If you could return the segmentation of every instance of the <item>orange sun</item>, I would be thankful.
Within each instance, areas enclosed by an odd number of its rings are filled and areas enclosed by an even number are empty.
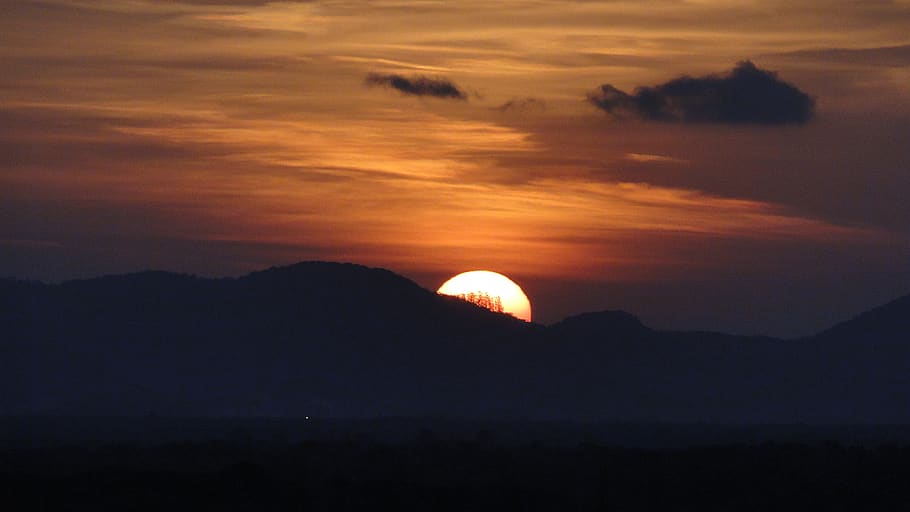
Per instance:
[[[509,278],[499,273],[483,270],[478,270],[461,273],[444,282],[436,292],[440,294],[459,297],[494,311],[507,313],[527,322],[531,322],[531,307],[529,299],[520,287]]]

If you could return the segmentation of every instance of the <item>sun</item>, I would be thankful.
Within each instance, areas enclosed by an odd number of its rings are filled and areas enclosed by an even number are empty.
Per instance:
[[[531,306],[528,298],[519,285],[504,275],[495,272],[483,270],[477,270],[461,273],[444,282],[436,292],[440,294],[459,297],[494,311],[507,313],[527,322],[531,321]]]

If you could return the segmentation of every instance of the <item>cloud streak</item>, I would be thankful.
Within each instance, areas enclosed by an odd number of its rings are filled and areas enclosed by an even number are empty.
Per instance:
[[[588,96],[589,102],[608,113],[620,117],[633,117],[649,121],[687,123],[756,124],[770,125],[804,124],[814,116],[814,99],[795,86],[779,79],[776,73],[759,68],[749,61],[741,61],[731,71],[723,75],[714,74],[700,77],[681,76],[660,85],[638,87],[631,95],[609,84],[605,84]]]
[[[369,86],[382,86],[394,89],[405,95],[437,97],[435,98],[466,100],[468,95],[451,81],[444,79],[437,79],[420,76],[407,77],[395,74],[389,74],[369,73],[364,82]]]
[[[502,104],[495,109],[503,113],[516,112],[534,112],[541,113],[547,110],[546,103],[541,99],[530,97],[524,98],[514,98]]]

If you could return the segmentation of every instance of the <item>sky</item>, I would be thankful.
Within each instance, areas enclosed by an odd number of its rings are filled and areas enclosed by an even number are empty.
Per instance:
[[[458,272],[483,268],[506,274],[522,286],[532,301],[535,320],[546,324],[583,311],[626,309],[653,327],[795,337],[813,333],[910,290],[910,2],[825,0],[462,1],[54,0],[0,0],[0,276],[56,281],[151,269],[224,277],[305,260],[347,261],[388,268],[432,290]]]

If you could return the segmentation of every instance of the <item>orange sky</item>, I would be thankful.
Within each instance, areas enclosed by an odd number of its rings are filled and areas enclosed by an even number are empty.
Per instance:
[[[224,276],[307,259],[343,260],[390,268],[434,289],[446,276],[476,267],[499,271],[525,284],[542,322],[587,309],[627,309],[660,326],[792,334],[807,333],[844,313],[910,291],[910,145],[910,4],[904,2],[673,1],[599,2],[509,1],[268,2],[264,1],[25,0],[4,2],[0,28],[0,201],[0,274],[50,280],[153,268]],[[816,98],[816,117],[807,124],[785,126],[667,123],[615,118],[586,101],[586,96],[606,82],[626,91],[679,77],[724,73],[746,58]],[[443,78],[465,91],[466,99],[420,97],[364,83],[370,73]],[[671,287],[690,289],[707,299],[696,308]],[[796,309],[813,297],[845,293],[851,296]],[[747,310],[724,313],[731,299]]]

